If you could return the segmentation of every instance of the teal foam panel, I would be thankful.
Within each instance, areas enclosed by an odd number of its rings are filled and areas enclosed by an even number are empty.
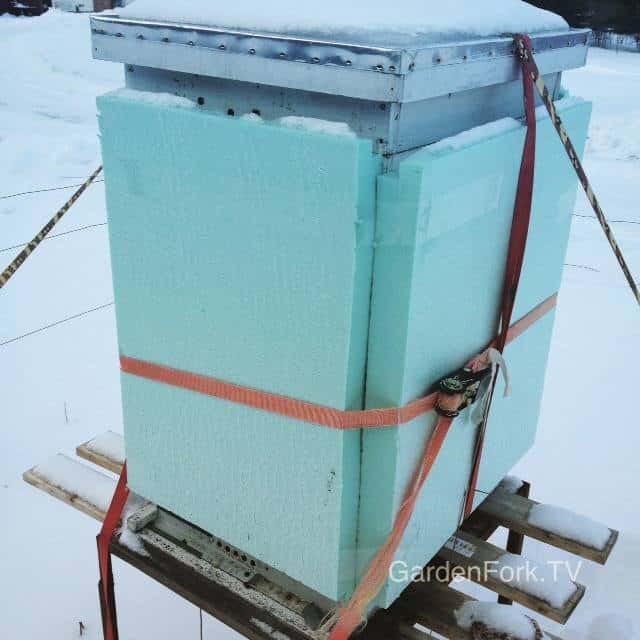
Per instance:
[[[188,109],[140,102],[114,93],[99,98],[100,117],[120,352],[126,355],[341,409],[362,408],[372,266],[375,184],[380,165],[369,141],[296,130]],[[131,489],[265,561],[332,599],[342,598],[354,589],[360,435],[320,428],[125,375],[122,379],[126,448]]]
[[[519,127],[455,150],[422,149],[402,160],[397,172],[384,175],[368,141],[295,130],[188,109],[147,104],[111,93],[99,99],[120,352],[131,356],[342,409],[361,408],[366,407],[401,405],[423,394],[432,383],[476,353],[493,336],[524,131]],[[431,413],[399,428],[341,433],[122,374],[125,439],[132,489],[333,599],[344,599],[389,531],[409,478],[436,420]],[[540,120],[533,221],[514,318],[518,318],[558,289],[577,184],[549,121]],[[478,486],[489,492],[533,443],[554,314],[549,314],[506,350],[515,394],[495,399]],[[411,566],[425,564],[456,527],[470,468],[475,429],[465,414],[454,423],[397,556]],[[562,112],[578,150],[582,150],[591,107],[584,102]],[[389,605],[406,584],[389,583],[377,603]]]
[[[380,176],[366,397],[367,407],[402,405],[424,394],[436,380],[465,363],[491,340],[495,333],[510,226],[525,131],[521,126],[458,148],[439,151],[425,147],[401,162],[397,173]],[[531,228],[514,315],[514,321],[558,290],[576,191],[576,178],[548,116],[539,113],[537,155]],[[501,382],[492,410],[478,485],[479,491],[490,492],[533,443],[554,315],[550,313],[505,350],[514,392],[508,399],[500,397]],[[358,563],[360,575],[388,534],[409,479],[418,462],[436,419],[433,412],[397,429],[363,432],[363,443],[358,541]],[[412,567],[425,565],[457,527],[469,474],[476,430],[466,410],[456,422],[427,483],[396,558]],[[583,149],[590,113],[589,103],[578,103],[561,111],[579,153]],[[377,602],[384,607],[391,603],[407,584],[390,581]]]

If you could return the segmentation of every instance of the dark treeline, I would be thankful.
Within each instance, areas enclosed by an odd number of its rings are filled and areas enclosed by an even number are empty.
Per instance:
[[[625,34],[640,34],[640,0],[526,0],[532,4],[552,11],[561,15],[574,27],[588,27],[600,31],[612,31]]]

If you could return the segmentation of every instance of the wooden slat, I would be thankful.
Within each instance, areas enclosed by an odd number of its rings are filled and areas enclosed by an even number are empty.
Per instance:
[[[124,458],[120,455],[115,457],[101,447],[101,440],[106,436],[115,439],[120,439],[122,443],[122,451],[124,451],[124,444],[122,436],[113,432],[107,432],[107,433],[97,436],[86,442],[80,445],[76,449],[76,454],[80,457],[101,467],[119,475],[122,469]]]
[[[531,509],[538,503],[530,499],[497,489],[478,507],[477,511],[495,520],[509,529],[546,543],[555,547],[604,565],[617,541],[618,537],[618,531],[611,530],[611,535],[608,542],[602,550],[595,549],[575,540],[569,539],[531,524],[528,520]]]
[[[258,640],[274,637],[273,633],[281,633],[295,640],[308,639],[310,630],[298,624],[292,625],[291,610],[280,616],[272,607],[282,606],[274,601],[266,610],[252,603],[251,588],[243,586],[225,593],[225,583],[230,577],[211,565],[199,567],[203,561],[195,556],[185,563],[184,549],[170,549],[170,541],[150,530],[143,529],[143,538],[151,556],[141,556],[121,546],[116,539],[111,545],[114,553],[248,637]],[[389,610],[377,612],[360,636],[364,640],[422,640],[427,635],[413,625],[417,623],[454,640],[470,640],[470,633],[457,625],[454,613],[469,597],[443,584],[433,582],[412,584]],[[541,599],[522,591],[516,586],[500,582],[497,575],[491,574],[480,584],[558,622],[565,622],[582,597],[585,588],[577,584],[576,594],[560,609],[556,609]],[[24,473],[24,480],[99,521],[105,517],[104,509],[79,495],[76,488],[52,481],[36,467]],[[504,551],[465,531],[459,531],[457,536],[476,546],[476,550],[471,558],[445,547],[433,562],[451,561],[457,566],[468,567],[500,559]],[[121,463],[97,449],[88,442],[78,447],[78,454],[110,471],[119,472]],[[74,464],[74,480],[85,485],[98,477],[101,482],[108,481],[115,490],[115,480],[76,461],[66,458],[66,463]],[[493,530],[495,522],[504,523],[504,514],[485,509],[476,513],[480,529]],[[157,543],[149,546],[148,536],[158,538]],[[212,571],[218,578],[212,582],[206,576]],[[546,634],[553,640],[560,640],[557,636]],[[507,494],[511,500],[518,496]]]
[[[405,609],[407,615],[416,623],[452,640],[473,640],[470,631],[459,626],[454,613],[466,603],[475,601],[473,598],[440,582],[432,581],[433,582],[416,583],[405,591],[398,606]],[[551,640],[562,640],[557,636],[547,632],[545,636]]]
[[[78,487],[68,486],[61,482],[52,481],[35,466],[24,473],[23,478],[26,482],[99,521],[103,521],[106,514],[103,507],[95,504],[78,494]],[[95,481],[97,473],[102,477],[100,482],[108,482],[112,484],[115,491],[115,480],[76,461],[62,456],[75,467],[79,478],[85,478],[88,483]]]
[[[501,525],[495,518],[477,509],[475,509],[465,521],[461,525],[461,529],[481,539],[486,540],[490,538],[493,534]],[[523,483],[515,491],[511,490],[507,491],[510,495],[516,493],[527,498],[530,490],[530,483],[526,481],[520,481]],[[502,482],[498,487],[502,487]]]
[[[509,529],[506,547],[507,552],[517,555],[522,555],[524,544],[524,536],[522,533]],[[518,492],[522,497],[527,498],[529,497],[530,487],[529,483],[524,483]],[[498,598],[498,603],[503,604],[512,604],[511,600],[501,595]]]
[[[500,581],[497,571],[483,571],[484,567],[496,567],[496,562],[505,554],[505,550],[495,546],[463,531],[459,531],[456,535],[458,539],[474,546],[473,552],[466,553],[446,547],[442,548],[438,554],[439,558],[463,569],[469,578],[485,587],[549,618],[557,622],[565,623],[568,619],[584,595],[585,590],[584,586],[577,584],[575,594],[560,608],[554,607],[544,600],[520,589],[517,585]],[[530,563],[531,567],[536,563]]]

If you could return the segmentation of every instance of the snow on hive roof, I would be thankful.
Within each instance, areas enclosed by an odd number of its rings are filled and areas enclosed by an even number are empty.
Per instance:
[[[521,0],[448,0],[444,3],[427,0],[364,1],[325,0],[321,3],[301,3],[296,0],[272,0],[267,3],[250,0],[227,3],[215,2],[211,0],[137,0],[119,12],[122,17],[147,20],[223,28],[323,40],[338,40],[351,43],[390,46],[447,42],[519,32],[534,33],[568,29],[567,23],[558,15],[535,7]]]

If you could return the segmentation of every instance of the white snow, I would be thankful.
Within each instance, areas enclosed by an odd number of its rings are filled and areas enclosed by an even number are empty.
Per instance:
[[[528,516],[528,521],[533,525],[552,532],[569,539],[575,540],[596,549],[603,549],[611,536],[610,528],[592,519],[573,512],[565,508],[547,504],[538,504],[533,506]]]
[[[125,459],[124,442],[123,436],[110,430],[95,437],[86,444],[86,448],[96,453],[116,462],[123,463]]]
[[[560,609],[575,592],[577,588],[568,576],[566,569],[548,564],[534,564],[526,557],[505,552],[499,559],[499,563],[496,569],[498,578],[503,582],[541,599]]]
[[[561,111],[572,107],[585,101],[584,98],[577,96],[565,95],[554,102],[557,111]],[[547,117],[549,117],[546,107],[541,105],[536,108],[536,116],[537,120]]]
[[[326,0],[321,3],[301,3],[294,0],[271,0],[267,6],[257,0],[241,0],[229,3],[212,2],[208,0],[137,0],[118,13],[126,17],[159,21],[221,27],[287,35],[304,35],[310,37],[341,40],[357,43],[372,42],[389,45],[414,40],[433,42],[517,32],[538,32],[567,29],[567,23],[560,17],[519,0],[450,0],[444,3],[433,0],[398,0],[394,2],[355,0],[344,2],[340,0]]]
[[[429,151],[436,154],[460,150],[473,145],[487,139],[524,126],[523,121],[508,116],[464,131],[452,136],[445,138],[428,146]],[[555,102],[556,111],[560,114],[564,110],[584,101],[579,97],[567,96],[560,99]],[[550,117],[545,107],[542,105],[536,108],[536,119],[539,120]]]
[[[633,623],[629,618],[616,614],[608,613],[599,616],[591,623],[588,634],[588,640],[631,640],[635,637]]]
[[[252,617],[250,621],[253,625],[268,635],[268,637],[272,638],[275,640],[290,640],[287,635],[277,630],[272,627],[267,623],[261,620]]]
[[[585,597],[565,628],[545,620],[543,626],[566,640],[631,640],[638,637],[637,575],[640,564],[640,520],[635,492],[640,435],[633,402],[607,402],[602,399],[637,397],[636,353],[640,353],[638,310],[594,218],[574,218],[566,263],[563,275],[536,445],[513,472],[532,483],[532,496],[539,501],[565,505],[620,530],[620,540],[605,568],[585,561],[576,579],[587,586]],[[95,586],[97,522],[23,483],[21,473],[58,451],[72,452],[77,445],[108,429],[121,431],[118,354],[113,308],[108,308],[0,347],[2,426],[0,433],[0,620],[0,639],[77,638],[79,619],[86,625],[83,640],[100,640],[102,636]],[[0,87],[0,196],[38,188],[77,184],[100,163],[94,97],[123,85],[122,65],[90,60],[88,16],[51,11],[36,19],[0,16]],[[638,192],[640,178],[640,55],[593,49],[586,69],[562,74],[570,93],[595,101],[585,165],[609,218],[640,223]],[[45,241],[0,294],[0,342],[113,300],[106,227],[100,226]],[[121,638],[199,637],[199,610],[116,558],[114,562]],[[60,190],[0,200],[0,249],[29,240],[74,190]],[[88,190],[56,228],[62,232],[105,221],[104,188],[99,182]],[[640,224],[611,223],[635,274],[640,273]],[[203,638],[221,640],[240,636],[205,614]],[[550,547],[528,539],[525,555],[540,562],[550,557]],[[576,213],[592,216],[584,197],[579,196]],[[552,558],[565,559],[576,569],[577,558],[554,550]],[[0,265],[7,264],[17,251],[0,252]],[[481,589],[475,597],[491,597]]]
[[[44,478],[57,487],[79,497],[96,506],[102,511],[106,512],[110,504],[115,487],[114,479],[98,471],[88,465],[84,465],[62,454],[57,454],[34,468],[34,473]]]
[[[261,116],[256,113],[251,112],[249,113],[243,114],[240,118],[240,119],[257,123],[264,123],[264,120]]]
[[[524,125],[518,120],[510,117],[505,117],[464,131],[455,135],[440,140],[428,146],[429,150],[434,153],[445,153],[462,149],[471,146],[488,138],[500,135],[508,131],[516,129]]]
[[[535,627],[530,618],[513,606],[494,603],[475,601],[468,601],[459,609],[455,611],[455,618],[458,625],[464,629],[469,630],[474,622],[482,622],[491,630],[507,634],[519,640],[536,640],[536,632]]]
[[[132,493],[130,493],[126,504],[122,514],[121,525],[118,531],[119,537],[119,542],[133,551],[141,555],[147,556],[149,555],[144,546],[137,533],[129,529],[126,524],[129,517],[143,506],[147,501]]]
[[[105,513],[108,509],[114,493],[116,483],[113,477],[108,476],[89,465],[70,458],[62,454],[57,454],[33,469],[35,474],[47,480],[52,484],[72,495],[80,497]],[[146,501],[131,492],[122,514],[122,525],[118,530],[120,542],[137,553],[144,555],[148,554],[137,534],[127,528],[126,523],[127,518],[144,505]],[[105,438],[108,434],[104,434],[101,439],[108,450],[118,456],[118,450],[114,443],[114,438]],[[102,448],[99,452],[104,453],[106,449]],[[109,434],[115,436],[118,434]]]
[[[515,494],[524,485],[523,480],[515,476],[508,475],[501,481],[499,487],[503,490],[509,493]]]
[[[285,127],[303,130],[337,136],[353,138],[357,136],[354,132],[347,123],[332,121],[316,118],[297,116],[287,116],[278,119],[276,122]]]
[[[191,109],[196,107],[196,103],[186,97],[182,97],[167,93],[159,92],[143,91],[126,88],[121,88],[109,93],[115,96],[144,103],[161,107],[173,107]]]

